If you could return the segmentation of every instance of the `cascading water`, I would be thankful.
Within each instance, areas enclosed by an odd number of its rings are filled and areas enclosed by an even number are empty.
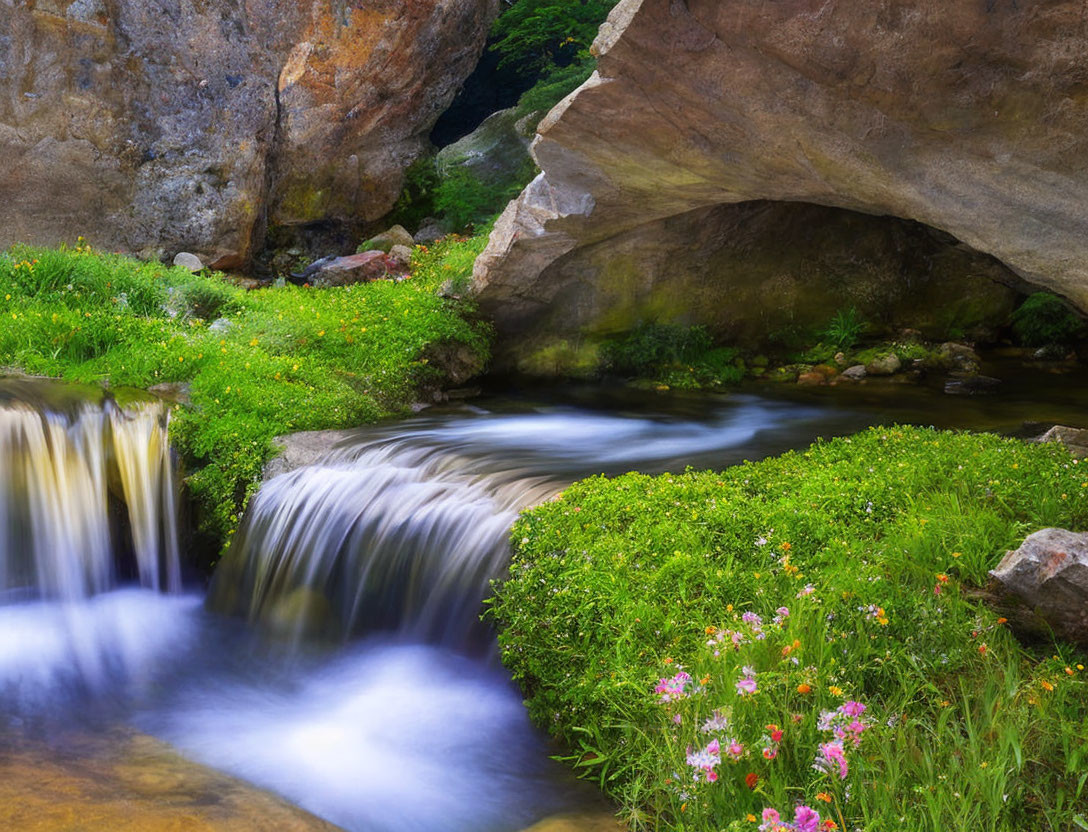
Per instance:
[[[116,553],[122,544],[111,531],[110,496],[112,489],[126,508],[139,584],[154,589],[175,592],[181,588],[173,469],[166,438],[168,411],[161,404],[147,404],[123,410],[108,400],[101,405],[79,404],[66,411],[35,408],[25,404],[0,404],[0,530],[0,589],[7,595],[64,600],[83,599],[117,586],[118,570]]]
[[[7,382],[0,387],[0,688],[10,688],[23,703],[62,681],[67,688],[99,688],[112,676],[131,674],[150,648],[167,633],[161,624],[159,606],[147,596],[178,592],[181,586],[174,476],[167,440],[169,411],[159,402],[145,402],[123,409],[110,399],[89,400],[70,396],[48,385]],[[114,590],[135,580],[143,589]]]

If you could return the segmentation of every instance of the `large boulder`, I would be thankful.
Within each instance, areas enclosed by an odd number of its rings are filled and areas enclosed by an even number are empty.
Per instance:
[[[1088,121],[1083,68],[1088,58],[1088,39],[1081,1],[947,3],[942,0],[781,0],[620,0],[597,39],[598,71],[542,121],[532,151],[543,173],[506,209],[476,266],[473,284],[482,308],[495,318],[500,334],[516,333],[542,317],[592,324],[581,312],[614,286],[596,264],[609,259],[610,248],[627,255],[630,235],[661,234],[671,221],[686,235],[701,226],[678,218],[707,218],[722,205],[772,199],[789,219],[794,202],[913,220],[948,234],[948,251],[991,254],[1024,280],[1056,291],[1088,311]],[[653,284],[656,270],[641,268],[627,280]],[[789,263],[778,272],[790,280],[805,279],[805,273]],[[791,251],[795,238],[783,233],[771,251]],[[911,268],[899,268],[896,279],[906,287],[915,278]],[[716,225],[722,230],[738,223],[727,210]],[[734,306],[727,291],[718,293],[719,306]],[[981,274],[970,264],[955,279]],[[662,289],[662,304],[677,294]]]
[[[473,132],[442,149],[436,156],[436,167],[440,176],[447,176],[458,167],[466,169],[476,178],[491,186],[499,188],[510,185],[531,162],[529,149],[534,130],[535,121],[534,114],[520,117],[517,108],[510,108],[493,113]]]
[[[1024,604],[1032,614],[1051,628],[1059,637],[1088,645],[1088,533],[1078,533],[1056,528],[1048,528],[1028,536],[1017,550],[1008,552],[991,575],[1007,593]]]
[[[399,193],[405,168],[426,149],[430,128],[476,64],[498,0],[389,0],[340,6],[315,0],[259,0],[242,6],[228,0],[51,0],[0,2],[0,248],[18,240],[50,245],[82,234],[93,245],[109,249],[191,251],[213,267],[242,266],[261,243],[266,224],[362,223],[386,214]]]

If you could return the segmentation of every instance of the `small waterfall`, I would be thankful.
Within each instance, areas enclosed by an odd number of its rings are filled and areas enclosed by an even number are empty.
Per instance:
[[[181,588],[173,466],[167,442],[168,409],[160,403],[147,403],[123,409],[108,399],[100,403],[70,401],[58,408],[25,396],[0,400],[0,599],[34,598],[73,601],[96,595],[116,586],[123,571],[117,555],[131,541],[136,576],[143,587],[176,593]],[[116,509],[111,513],[111,500],[127,508],[128,533],[122,535],[116,527]]]
[[[483,643],[479,612],[491,580],[502,572],[508,560],[507,534],[519,510],[560,490],[560,481],[517,467],[503,467],[422,441],[424,434],[341,448],[315,464],[276,477],[264,485],[251,504],[238,539],[216,573],[210,598],[212,609],[241,614],[281,634],[296,638],[316,634],[339,638],[370,631],[397,631],[419,641],[462,649]]]

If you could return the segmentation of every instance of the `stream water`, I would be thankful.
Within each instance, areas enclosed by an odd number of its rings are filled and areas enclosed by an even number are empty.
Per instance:
[[[494,658],[493,636],[479,619],[480,603],[506,563],[506,534],[519,509],[548,498],[579,476],[728,466],[884,421],[903,421],[1014,430],[1026,419],[1075,423],[1087,410],[1067,378],[1035,375],[999,399],[958,401],[927,390],[790,391],[755,389],[731,395],[649,400],[591,388],[538,397],[486,397],[415,419],[347,434],[315,463],[281,475],[264,484],[206,596],[180,587],[173,472],[166,440],[167,411],[155,403],[120,408],[110,400],[58,393],[52,386],[0,384],[0,754],[33,744],[70,756],[74,737],[106,736],[118,726],[162,739],[189,759],[250,782],[346,830],[498,831],[523,829],[545,815],[590,806],[596,798],[549,759],[554,750],[528,722],[519,695]]]

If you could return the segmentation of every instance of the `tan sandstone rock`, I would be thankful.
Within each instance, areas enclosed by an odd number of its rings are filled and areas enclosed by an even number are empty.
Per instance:
[[[951,235],[947,251],[986,252],[1032,283],[1057,291],[1088,312],[1088,90],[1082,69],[1088,60],[1088,37],[1081,0],[1053,0],[1040,4],[1001,2],[948,3],[941,0],[780,0],[621,0],[597,40],[599,71],[543,120],[532,150],[543,172],[505,212],[475,270],[474,288],[483,309],[494,316],[501,332],[522,331],[541,318],[595,325],[590,309],[613,284],[600,266],[614,242],[626,253],[630,236],[678,222],[683,233],[708,226],[680,218],[706,219],[722,205],[760,200],[817,205],[913,220]],[[727,212],[709,225],[723,231],[736,223]],[[645,268],[632,273],[649,283],[659,271]],[[802,269],[782,269],[789,279],[805,278]],[[969,264],[957,272],[964,277],[979,271]],[[721,291],[718,305],[729,306],[729,291]],[[783,234],[780,249],[793,243]]]
[[[242,266],[262,240],[266,223],[289,225],[315,222],[362,223],[388,212],[400,190],[404,170],[424,150],[431,127],[477,61],[498,0],[388,0],[340,5],[314,0],[262,0],[240,5],[224,0],[14,1],[0,5],[0,248],[18,240],[50,245],[82,234],[93,245],[107,249],[191,251],[214,268]]]

